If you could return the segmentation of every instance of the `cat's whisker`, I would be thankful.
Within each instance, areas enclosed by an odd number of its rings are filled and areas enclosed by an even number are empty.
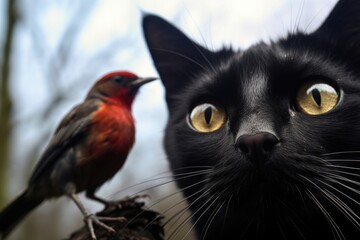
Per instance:
[[[360,171],[360,168],[346,166],[336,165],[331,164],[327,165],[327,166],[335,168],[347,169],[351,170]]]
[[[209,172],[210,172],[210,170],[211,166],[193,166],[191,167],[185,167],[179,168],[172,170],[167,170],[156,174],[138,183],[133,184],[113,193],[108,195],[108,197],[110,197],[131,189],[134,188],[138,187],[147,183],[148,183],[164,179],[173,178],[173,180],[165,183],[163,184],[166,184],[175,180],[176,180],[176,177],[181,176],[187,176],[191,177],[190,175],[195,173],[200,175],[202,171],[205,174]],[[185,173],[173,174],[173,171],[177,171],[189,169],[193,169],[194,168],[206,168],[203,170],[199,170],[187,172]],[[162,185],[158,185],[141,191],[139,192],[142,192]],[[171,173],[170,175],[164,176],[160,176],[159,178],[159,175],[165,174],[167,173]]]
[[[280,231],[280,232],[284,239],[285,240],[287,239],[285,234],[282,228],[280,223],[278,221],[277,225]]]
[[[326,190],[322,190],[322,192],[329,202],[333,204],[339,211],[343,213],[346,218],[355,225],[357,229],[360,229],[360,223],[354,218],[360,219],[358,215],[352,211],[352,209],[340,199],[330,192]]]
[[[194,43],[193,44],[193,45],[200,54],[205,61],[214,73],[216,72],[216,68],[215,67],[211,62],[205,55],[199,47]],[[201,31],[200,34],[203,40],[205,41],[202,34],[201,35]]]
[[[196,49],[199,54],[200,52],[200,54],[205,61],[213,71],[214,72],[216,72],[216,68],[215,67],[211,62],[205,55],[200,48],[196,44],[192,42],[192,44]],[[188,13],[190,17],[191,17],[197,28],[199,34],[206,48],[209,49],[209,48],[205,39],[203,35],[195,21],[190,12],[189,10]]]
[[[209,193],[212,188],[213,187],[210,187],[206,189],[202,189],[195,193],[198,194],[202,192],[203,192],[201,195],[194,200],[185,208],[181,210],[176,213],[162,225],[165,226],[171,222],[176,216],[177,218],[172,224],[169,228],[169,230],[178,222],[188,209],[198,202],[198,201],[202,199],[207,195],[209,195]],[[184,224],[184,222],[180,225],[185,225],[192,217],[196,213],[192,213],[188,218],[188,220],[185,219],[186,222]],[[173,232],[174,235],[174,231],[176,231],[175,229]],[[179,228],[180,226],[176,227]],[[190,199],[190,196],[189,197]]]
[[[225,203],[227,201],[221,201],[223,202],[219,202],[217,206],[213,209],[215,209],[213,213],[211,214],[209,218],[205,224],[205,229],[203,233],[202,234],[202,238],[201,238],[202,240],[206,239],[206,236],[212,223],[219,212]]]
[[[184,240],[188,235],[194,228],[196,225],[201,219],[210,209],[219,198],[220,196],[221,198],[221,194],[217,194],[219,195],[214,199],[213,199],[214,197],[209,198],[209,200],[205,202],[201,208],[206,205],[209,201],[210,203],[207,208],[203,210],[201,214],[197,219],[192,225],[190,229],[188,231],[183,237],[181,240]],[[215,211],[215,216],[216,215],[218,211],[219,211],[221,207],[218,209],[218,208],[221,203],[220,201],[215,208],[219,210]],[[209,219],[212,219],[212,215],[214,214],[214,211],[209,217],[208,221],[206,222],[205,227],[207,226]]]
[[[212,223],[219,212],[225,203],[225,199],[223,202],[219,202],[219,203],[215,209],[215,210],[210,216],[208,220],[205,225],[205,230],[203,230],[202,237],[201,239],[203,240],[206,239],[206,236]],[[224,215],[224,219],[226,219],[229,209],[231,201],[233,198],[233,194],[228,198],[226,207]],[[225,221],[224,221],[221,229],[223,230],[224,229]],[[220,197],[222,193],[226,191],[222,191],[219,195]],[[192,225],[195,226],[195,225],[196,224]]]
[[[204,170],[204,171],[193,172],[191,173],[185,174],[180,177],[176,178],[172,178],[172,176],[167,177],[163,177],[166,178],[164,179],[171,178],[171,180],[160,183],[144,189],[138,191],[134,193],[129,197],[132,197],[138,195],[146,191],[171,183],[180,179],[184,179],[206,174],[209,172]],[[157,179],[159,180],[163,179],[161,178]]]
[[[357,221],[360,220],[360,219],[358,215],[343,201],[338,197],[328,190],[316,184],[316,183],[309,179],[303,176],[300,176],[304,179],[310,183],[318,189],[328,201],[340,211],[349,221],[353,223],[356,228],[360,229],[360,223]],[[359,204],[357,201],[345,194],[339,190],[324,182],[320,180],[317,180],[321,183],[335,190],[356,203]],[[357,218],[358,220],[355,219]]]
[[[175,173],[170,177],[175,177],[173,178],[178,179],[178,177],[179,177],[195,174],[202,174],[200,173],[205,174],[209,173],[213,170],[209,169],[205,169],[207,170],[201,170],[191,171],[184,173]]]
[[[161,198],[153,203],[149,206],[147,208],[149,209],[160,203],[165,200],[174,196],[182,192],[187,189],[197,186],[197,185],[205,183],[208,179],[204,179],[203,181],[197,182],[186,187],[178,190],[173,193]],[[210,171],[208,170],[198,170],[196,171],[178,174],[173,175],[179,177],[176,179],[181,179],[188,178],[200,175],[204,175],[208,173]],[[130,198],[139,195],[139,194],[154,188],[168,184],[174,182],[174,178],[172,180],[161,183],[139,191],[130,195]],[[138,213],[138,214],[128,221],[126,225],[123,227],[125,228],[129,225],[134,221],[137,220],[135,219],[147,210],[142,210],[142,211]],[[174,176],[166,176],[164,177],[159,177],[152,179],[147,180],[147,182],[164,179],[171,178]],[[154,218],[152,222],[156,221],[160,216],[158,218]],[[143,184],[143,182],[138,184],[135,186]],[[179,204],[187,199],[183,199]],[[147,224],[150,225],[151,223]]]
[[[295,188],[299,194],[301,198],[303,204],[305,205],[305,199],[303,195],[302,191],[300,191],[299,187],[296,185],[295,184]]]
[[[299,227],[297,226],[296,222],[294,222],[291,218],[290,221],[294,227],[299,233],[300,234],[302,239],[306,239],[305,235],[303,233]]]
[[[321,203],[310,190],[306,189],[308,190],[306,192],[310,199],[312,199],[314,202],[318,207],[322,213],[323,213],[331,227],[334,237],[338,237],[338,239],[345,239],[345,238],[341,230],[337,224],[329,213]]]
[[[207,195],[208,195],[210,190],[208,189],[203,189],[205,188],[201,189],[194,193],[197,193],[192,195],[195,195],[202,194],[184,208],[177,212],[171,217],[163,224],[164,227],[170,223],[176,216],[177,218],[172,224],[169,228],[170,230],[185,213],[190,207],[196,203],[202,198]],[[191,197],[189,196],[187,199],[188,199]]]
[[[201,204],[203,205],[197,209],[198,210],[192,213],[180,224],[173,230],[172,229],[172,233],[169,235],[168,240],[171,240],[172,237],[176,236],[176,235],[192,218],[196,213],[202,209],[205,204]],[[178,215],[178,213],[181,213],[175,221],[169,228],[169,230],[176,224],[185,213],[185,211],[184,210],[188,210],[192,205],[196,203],[200,200],[205,196],[208,195],[210,190],[208,189],[206,190],[205,190],[203,194],[202,194],[190,204],[183,210],[182,211],[177,213],[174,216]],[[163,226],[167,225],[170,221],[168,221],[164,223]],[[211,198],[209,198],[206,202],[210,201]],[[171,220],[170,218],[169,220]]]
[[[359,229],[360,223],[354,218],[360,219],[358,215],[344,202],[338,197],[328,190],[324,188],[319,186],[309,179],[305,177],[304,178],[315,186],[316,186],[318,190],[322,193],[324,197],[340,211],[342,212],[347,219],[351,222]],[[340,193],[344,196],[348,198],[358,204],[358,202],[350,197],[339,190],[333,187],[327,183],[321,180],[317,179],[318,181],[324,185],[329,187]]]
[[[329,160],[325,160],[328,162],[360,162],[360,159],[327,159]]]
[[[129,196],[128,194],[128,198],[133,198],[139,195],[147,195],[143,193],[145,192],[159,187],[161,187],[174,182],[179,179],[184,179],[193,177],[201,175],[205,175],[210,172],[212,171],[209,170],[198,170],[196,171],[183,173],[165,176],[153,178],[152,179],[150,178],[146,180],[136,184],[127,187],[113,193],[107,195],[105,199],[110,199],[114,196],[119,194],[120,193],[130,189],[138,187],[147,183],[158,181],[164,179],[170,179],[170,180],[153,185],[150,187],[145,188],[138,191],[130,194]],[[170,171],[166,171],[162,173],[164,174]],[[176,178],[177,175],[180,178]]]
[[[298,32],[299,26],[301,21],[301,17],[302,17],[305,4],[304,0],[302,0],[301,3],[300,7],[297,14],[294,25],[294,30],[292,31],[297,32]]]
[[[177,194],[181,193],[185,190],[200,184],[207,181],[207,179],[206,179],[201,182],[197,182],[191,185],[181,189],[179,189],[173,193],[159,199],[149,206],[146,208],[150,209],[161,202],[174,196]],[[125,229],[128,226],[139,217],[142,213],[146,211],[147,210],[143,210],[140,212],[128,221],[123,228]],[[192,195],[188,197],[181,200],[177,203],[169,208],[164,212],[161,213],[164,214],[171,209],[176,207],[178,205],[185,201],[189,198],[193,196]],[[147,226],[151,225],[151,223],[155,221],[162,216],[158,216],[158,217],[154,219],[144,227],[144,231],[147,227]],[[193,195],[199,194],[200,190],[199,192],[195,192]]]
[[[165,214],[179,205],[185,202],[190,198],[200,193],[198,192],[196,192],[192,194],[185,198],[184,198],[171,206],[172,207],[167,208],[166,210],[161,212],[161,215],[165,215]],[[182,192],[184,190],[190,187],[188,185],[188,187],[181,189],[178,191],[172,194],[169,196],[161,198],[164,200],[171,197],[172,196]],[[160,217],[160,215],[158,218],[154,219],[147,224],[144,228],[144,230]],[[201,183],[196,183],[191,185],[195,185],[194,186],[199,184]],[[147,208],[150,208],[154,206],[155,204],[152,205]],[[182,209],[181,211],[183,211]]]
[[[350,179],[348,180],[353,181],[351,180],[354,176],[356,178],[360,178],[360,174],[353,173],[348,171],[343,171],[335,169],[331,169],[331,171],[322,169],[317,169],[317,172],[320,173],[327,175],[331,175],[342,177],[345,179]],[[356,180],[355,183],[356,185]]]
[[[221,192],[216,198],[212,196],[202,204],[203,205],[191,214],[193,215],[189,217],[179,225],[171,235],[170,234],[169,240],[171,240],[172,236],[176,236],[176,235],[185,225],[187,223],[193,218],[191,217],[195,215],[200,211],[202,211],[199,217],[197,219],[192,225],[188,232],[181,240],[185,239],[187,236],[196,225],[201,219],[209,210],[214,203],[221,197]],[[206,206],[210,201],[210,204],[206,207]],[[205,206],[206,208],[203,211],[202,210]]]
[[[314,21],[324,9],[325,8],[323,8],[319,10],[313,15],[315,16],[312,16],[310,20],[306,26],[304,30],[306,32],[307,32],[309,28],[313,23]]]
[[[151,205],[148,207],[150,208],[158,204],[164,200],[165,200],[179,193],[196,186],[206,182],[209,180],[205,179],[199,182],[196,182],[186,187],[179,189],[179,191],[176,191],[176,192],[169,195],[161,198]],[[189,198],[194,195],[197,193],[195,193],[191,195],[187,198]]]
[[[327,176],[326,176],[328,180],[329,181],[333,182],[342,186],[343,187],[347,188],[347,189],[352,191],[358,194],[360,194],[360,191],[351,187],[346,185],[347,184],[343,184],[343,183],[336,180],[331,177]]]
[[[170,198],[186,190],[201,184],[207,181],[207,179],[204,180],[200,182],[197,182],[184,188],[180,189],[177,191],[165,197],[163,197],[156,201],[147,208],[151,208],[157,205],[165,200]],[[199,194],[199,192],[195,192],[177,203],[173,205],[169,208],[163,212],[161,213],[163,214],[167,213],[167,212],[175,207],[180,204],[184,202],[188,199],[198,194]]]
[[[191,216],[186,217],[183,222],[172,231],[170,235],[167,239],[168,240],[170,240],[177,235],[179,231],[181,231],[182,228],[185,227],[186,223],[190,221],[191,220],[193,215],[189,215]],[[191,231],[191,229],[188,230]]]
[[[196,60],[189,57],[183,54],[173,51],[169,50],[170,49],[155,48],[151,48],[151,50],[154,50],[163,52],[173,54],[177,56],[181,57],[193,63],[199,67],[203,70],[207,72],[211,70],[213,71],[216,69],[209,69],[198,62]]]
[[[340,190],[333,186],[319,179],[318,180],[318,181],[330,188],[334,190],[344,196],[352,201],[358,205],[360,205],[360,203],[351,197],[347,194],[346,194]]]
[[[340,180],[350,183],[360,186],[360,182],[356,181],[355,181],[344,176],[332,173],[325,172],[325,174],[334,178]],[[359,177],[359,175],[358,174],[354,174],[341,171],[333,170],[332,172],[340,173],[346,175],[354,176]]]
[[[234,194],[230,194],[232,195],[229,197],[227,205],[225,211],[224,215],[224,219],[227,219],[227,216],[230,208],[230,204],[234,196]],[[222,225],[222,230],[224,229],[225,225],[225,220]]]
[[[320,156],[330,156],[346,154],[360,154],[360,151],[355,151],[355,150],[353,151],[343,151],[335,152],[325,153]]]
[[[286,208],[293,212],[293,210],[287,203],[280,199],[277,199],[277,201],[278,201]]]
[[[289,34],[293,34],[294,33],[292,25],[293,23],[293,7],[292,3],[294,2],[290,1],[290,29],[288,30]]]

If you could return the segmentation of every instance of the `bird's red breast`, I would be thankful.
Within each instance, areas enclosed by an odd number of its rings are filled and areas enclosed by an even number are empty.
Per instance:
[[[134,121],[130,109],[123,107],[118,104],[111,104],[103,102],[100,105],[97,111],[92,114],[92,122],[89,131],[89,133],[80,148],[79,154],[76,158],[76,164],[82,173],[81,178],[77,180],[77,187],[81,190],[89,186],[95,188],[99,186],[114,176],[124,164],[128,154],[133,146],[135,139],[135,130]]]
[[[93,113],[90,131],[85,144],[87,149],[86,154],[91,158],[79,158],[76,162],[80,165],[85,165],[100,161],[104,163],[110,161],[112,162],[113,166],[117,170],[121,167],[128,153],[134,144],[135,138],[135,132],[134,119],[129,109],[118,104],[111,104],[103,102],[97,111]],[[119,156],[124,156],[124,159],[119,159]]]

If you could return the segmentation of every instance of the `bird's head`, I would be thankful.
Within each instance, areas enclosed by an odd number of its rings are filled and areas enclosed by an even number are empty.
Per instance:
[[[143,78],[139,77],[131,72],[125,71],[114,71],[116,72],[111,72],[103,76],[96,82],[87,95],[87,99],[92,98],[99,98],[104,99],[110,101],[119,101],[126,104],[131,105],[140,87],[145,84],[152,81],[158,79],[153,77]]]

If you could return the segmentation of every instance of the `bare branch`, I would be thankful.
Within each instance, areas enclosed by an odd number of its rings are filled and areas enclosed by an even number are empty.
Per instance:
[[[8,4],[7,11],[7,27],[5,39],[3,49],[3,56],[1,68],[0,91],[0,136],[1,134],[0,144],[0,205],[3,206],[5,202],[5,195],[7,183],[6,172],[8,164],[9,158],[9,148],[11,140],[10,140],[12,133],[11,115],[12,111],[12,102],[9,90],[9,86],[11,67],[10,63],[13,44],[14,31],[16,24],[17,18],[16,14],[17,14],[16,8],[17,4],[17,0],[8,0],[7,3]]]

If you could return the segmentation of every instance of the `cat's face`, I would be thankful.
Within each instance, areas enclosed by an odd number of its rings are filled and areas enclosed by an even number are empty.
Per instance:
[[[144,32],[151,53],[165,87],[169,116],[164,144],[174,175],[180,174],[177,182],[187,198],[193,214],[193,221],[199,237],[209,239],[360,239],[360,174],[360,105],[360,1],[344,1],[339,2],[328,18],[318,30],[311,34],[297,33],[270,44],[261,43],[244,50],[223,49],[217,52],[210,51],[193,42],[177,29],[159,17],[149,15],[144,18]]]

